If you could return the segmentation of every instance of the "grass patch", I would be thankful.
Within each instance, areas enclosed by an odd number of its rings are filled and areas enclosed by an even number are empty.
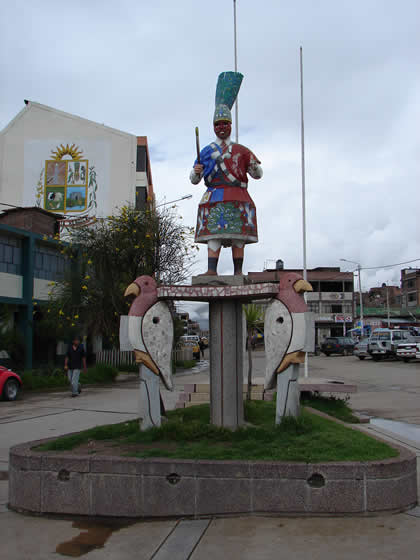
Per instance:
[[[328,397],[322,396],[318,394],[314,394],[309,396],[301,396],[301,404],[305,406],[309,406],[345,422],[352,423],[360,423],[360,421],[353,413],[347,403],[347,399],[343,399],[332,396]]]
[[[296,419],[288,417],[278,426],[274,426],[275,410],[275,403],[263,401],[253,401],[245,403],[245,417],[253,425],[232,431],[209,424],[209,408],[208,404],[168,412],[169,420],[159,428],[154,428],[140,433],[137,420],[110,426],[97,427],[72,436],[63,437],[36,448],[43,451],[56,451],[72,449],[91,440],[106,440],[111,445],[118,445],[119,454],[140,457],[165,457],[191,459],[234,460],[269,460],[311,462],[379,460],[397,456],[398,452],[386,444],[371,438],[365,434],[338,424],[305,411]]]
[[[188,369],[193,367],[197,364],[196,360],[181,360],[176,362],[176,367],[178,367],[184,369]]]

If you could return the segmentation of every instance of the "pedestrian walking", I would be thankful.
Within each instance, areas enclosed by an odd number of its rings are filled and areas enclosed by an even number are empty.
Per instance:
[[[206,347],[205,343],[204,343],[203,339],[200,339],[199,342],[199,346],[202,358],[204,359],[204,351]]]
[[[78,336],[75,336],[72,341],[71,345],[69,347],[65,358],[64,369],[67,371],[68,379],[71,385],[72,397],[77,397],[81,391],[79,380],[80,372],[83,366],[84,373],[86,373],[86,354],[83,346]]]

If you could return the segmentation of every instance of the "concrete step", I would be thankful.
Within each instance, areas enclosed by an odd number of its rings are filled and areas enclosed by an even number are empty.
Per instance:
[[[203,393],[210,394],[210,383],[204,384],[185,384],[183,387],[185,393]],[[252,391],[255,391],[263,393],[264,391],[264,384],[252,384]],[[243,386],[243,392],[246,393],[248,387],[246,383]]]
[[[190,393],[187,399],[183,401],[186,402],[193,402],[199,404],[197,403],[209,402],[210,400],[210,395],[207,393]],[[263,392],[256,392],[252,391],[251,394],[251,399],[254,400],[263,400],[264,394]],[[243,397],[246,398],[246,393],[243,393]]]
[[[344,393],[348,394],[357,392],[357,386],[332,379],[318,378],[300,378],[298,382],[301,391],[324,393],[334,394],[339,393]],[[210,402],[210,383],[198,383],[196,384],[185,384],[183,388],[184,390],[180,395],[176,406],[177,408]],[[263,383],[258,383],[252,385],[251,396],[251,400],[273,400],[275,391],[265,391]],[[243,391],[244,399],[246,398],[247,384],[243,384]]]

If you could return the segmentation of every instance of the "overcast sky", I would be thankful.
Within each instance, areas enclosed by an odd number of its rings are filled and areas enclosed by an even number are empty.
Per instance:
[[[262,163],[264,177],[259,181],[250,180],[249,191],[257,207],[259,243],[246,247],[244,271],[257,271],[281,257],[287,268],[302,267],[302,223],[299,46],[303,46],[307,225],[307,266],[341,266],[343,270],[354,270],[357,266],[339,261],[343,257],[369,268],[420,259],[419,213],[420,93],[420,3],[416,0],[354,0],[350,2],[299,0],[288,2],[281,0],[237,0],[238,69],[245,75],[239,97],[239,141],[253,150]],[[193,199],[180,202],[179,211],[187,225],[195,225],[197,205],[205,189],[191,185],[188,177],[195,155],[194,126],[199,126],[202,146],[213,140],[212,121],[216,83],[219,72],[234,69],[233,38],[233,1],[163,0],[75,0],[66,4],[47,0],[3,2],[0,26],[0,130],[22,109],[25,98],[148,138],[154,185],[158,202],[165,202],[192,192]],[[399,284],[401,266],[362,271],[364,289],[383,283]],[[232,273],[230,249],[222,251],[218,274]],[[200,245],[196,273],[206,270],[206,245]]]

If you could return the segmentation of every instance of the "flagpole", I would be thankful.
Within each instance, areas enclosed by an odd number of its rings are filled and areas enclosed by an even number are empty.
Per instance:
[[[302,222],[303,244],[303,275],[305,282],[307,279],[307,271],[306,248],[306,204],[305,181],[305,170],[304,125],[303,91],[303,56],[302,47],[300,47],[300,90],[301,112],[301,162],[302,184]],[[304,371],[304,377],[308,378],[308,356],[306,352],[305,356]]]
[[[235,72],[237,72],[237,47],[236,14],[236,0],[233,0],[234,22],[234,62]],[[236,141],[238,144],[238,99],[237,97],[235,104],[235,131]]]

